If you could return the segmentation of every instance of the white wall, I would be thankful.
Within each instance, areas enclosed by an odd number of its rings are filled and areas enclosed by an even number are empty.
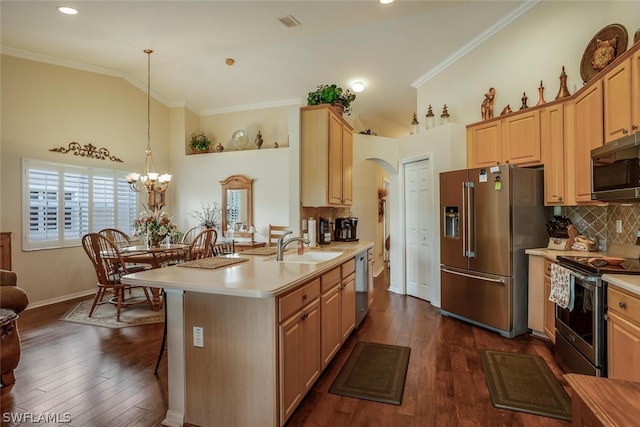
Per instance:
[[[538,88],[542,79],[545,89],[543,98],[547,101],[554,100],[560,87],[559,76],[564,65],[569,90],[572,95],[581,85],[580,64],[584,52],[589,42],[600,29],[613,23],[619,23],[625,26],[629,35],[629,46],[633,41],[633,35],[640,25],[640,4],[636,1],[542,1],[508,26],[417,89],[417,107],[422,116],[419,122],[423,122],[429,104],[434,105],[434,112],[438,119],[443,104],[447,104],[452,121],[466,125],[481,121],[480,106],[488,89],[493,86],[496,90],[494,115],[498,116],[508,103],[513,111],[520,109],[523,92],[527,94],[529,107],[537,104],[538,100]]]

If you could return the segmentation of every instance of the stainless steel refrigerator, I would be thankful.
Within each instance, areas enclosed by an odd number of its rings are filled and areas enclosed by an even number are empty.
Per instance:
[[[548,239],[545,222],[552,213],[544,207],[543,170],[522,168],[508,165],[445,172],[440,174],[441,236],[441,302],[442,314],[470,322],[497,332],[506,337],[513,337],[527,332],[528,268],[526,249],[546,246]]]

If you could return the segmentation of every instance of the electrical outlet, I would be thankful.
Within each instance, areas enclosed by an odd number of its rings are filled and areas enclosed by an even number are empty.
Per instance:
[[[193,328],[193,346],[196,347],[204,347],[203,338],[203,327],[199,327],[195,326]]]
[[[622,233],[622,220],[618,219],[617,221],[616,219],[616,233]]]

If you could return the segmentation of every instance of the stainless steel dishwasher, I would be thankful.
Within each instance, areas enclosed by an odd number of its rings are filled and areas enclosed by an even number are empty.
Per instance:
[[[369,269],[368,253],[366,250],[356,255],[356,261],[355,272],[356,276],[355,280],[356,300],[356,328],[358,328],[368,311],[368,303],[369,299],[368,292],[368,267]]]

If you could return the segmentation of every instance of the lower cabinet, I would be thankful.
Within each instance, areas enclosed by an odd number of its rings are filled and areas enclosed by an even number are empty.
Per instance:
[[[321,369],[320,358],[320,316],[319,301],[317,297],[310,303],[295,313],[286,321],[280,325],[280,339],[281,345],[280,354],[281,376],[281,420],[288,419],[320,374]]]
[[[608,352],[608,359],[607,374],[608,378],[635,381],[640,381],[640,298],[617,288],[613,287],[609,284],[607,291],[608,310],[607,314]]]
[[[552,261],[545,259],[544,266],[544,302],[543,300],[544,308],[544,332],[553,344],[555,344],[555,312],[556,304],[548,299],[551,293],[551,267]]]

